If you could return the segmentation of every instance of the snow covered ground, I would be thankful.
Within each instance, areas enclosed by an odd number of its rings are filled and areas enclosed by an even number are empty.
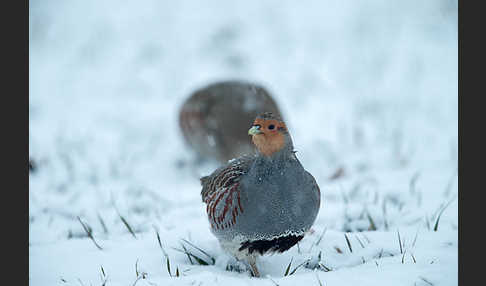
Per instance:
[[[34,285],[321,285],[457,285],[458,216],[457,209],[457,127],[457,1],[440,0],[420,1],[271,1],[78,1],[45,0],[30,2],[29,152],[38,167],[29,175],[29,281]],[[252,80],[267,87],[278,102],[286,118],[298,156],[305,168],[313,174],[321,188],[323,202],[313,230],[298,246],[283,254],[263,257],[258,265],[263,278],[250,278],[248,273],[225,271],[228,260],[211,234],[200,197],[199,177],[212,171],[217,164],[194,166],[191,151],[184,145],[177,123],[178,108],[193,90],[214,81],[235,78]],[[180,252],[182,247],[211,265],[199,265],[195,258]],[[184,239],[208,253],[216,262],[196,249]],[[93,237],[102,250],[89,238],[83,224]],[[340,168],[343,175],[330,179]],[[288,275],[283,275],[292,260]]]

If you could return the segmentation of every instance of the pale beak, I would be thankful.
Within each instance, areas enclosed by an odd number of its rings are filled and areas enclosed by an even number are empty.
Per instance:
[[[264,132],[262,132],[258,129],[260,129],[260,126],[253,126],[248,130],[248,134],[251,135],[255,135],[263,133]]]

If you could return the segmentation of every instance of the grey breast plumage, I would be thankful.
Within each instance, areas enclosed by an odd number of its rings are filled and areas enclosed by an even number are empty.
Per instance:
[[[268,163],[266,158],[261,157],[256,159],[248,173],[241,181],[240,187],[246,211],[242,214],[238,228],[238,233],[250,239],[273,239],[280,236],[292,234],[301,235],[311,227],[317,215],[320,205],[320,191],[313,177],[306,171],[295,157],[287,159],[277,164]]]
[[[237,237],[247,241],[270,240],[283,236],[293,235],[301,237],[312,225],[317,215],[320,204],[320,191],[314,179],[302,166],[294,155],[275,164],[260,156],[245,156],[232,161],[225,166],[219,168],[210,175],[201,179],[203,189],[201,193],[203,200],[207,205],[207,211],[212,231],[219,239],[231,240]]]

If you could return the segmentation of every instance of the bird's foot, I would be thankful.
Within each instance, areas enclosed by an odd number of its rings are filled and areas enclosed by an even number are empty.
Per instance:
[[[249,261],[242,260],[238,260],[234,258],[227,262],[226,271],[239,272],[237,273],[250,272],[251,277],[260,277],[260,274],[257,267],[256,266],[256,262],[251,259],[249,259]]]
[[[236,272],[240,273],[248,271],[248,268],[246,264],[242,261],[236,260],[237,259],[233,259],[229,261],[226,267],[226,271]]]

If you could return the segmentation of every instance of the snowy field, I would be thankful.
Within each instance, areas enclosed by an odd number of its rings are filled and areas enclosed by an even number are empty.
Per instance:
[[[316,285],[457,285],[458,267],[458,211],[457,206],[458,112],[457,1],[440,0],[302,1],[85,1],[30,0],[29,62],[29,153],[37,165],[29,177],[29,280],[31,285]],[[226,271],[228,258],[210,232],[200,193],[199,177],[213,171],[217,164],[194,165],[192,152],[184,144],[177,122],[178,109],[192,91],[211,82],[226,79],[245,79],[262,84],[273,94],[286,119],[301,163],[316,179],[322,191],[321,208],[312,232],[286,253],[262,257],[258,265],[263,278],[251,278],[247,272]]]

